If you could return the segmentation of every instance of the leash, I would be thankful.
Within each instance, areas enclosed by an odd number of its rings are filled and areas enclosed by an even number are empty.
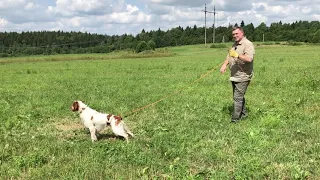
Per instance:
[[[133,110],[129,112],[125,113],[122,115],[120,116],[124,117],[122,118],[127,117],[137,112],[147,108],[153,106],[162,101],[177,94],[186,89],[197,82],[206,77],[215,70],[219,67],[225,62],[223,61],[222,63],[208,71],[207,73],[201,75],[199,78],[185,86],[181,88],[170,94],[169,94],[154,102],[139,108]]]

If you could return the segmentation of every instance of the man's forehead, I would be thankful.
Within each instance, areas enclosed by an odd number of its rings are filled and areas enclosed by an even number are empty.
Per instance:
[[[233,29],[232,34],[237,34],[241,33],[241,30],[237,29],[235,30],[234,31]]]

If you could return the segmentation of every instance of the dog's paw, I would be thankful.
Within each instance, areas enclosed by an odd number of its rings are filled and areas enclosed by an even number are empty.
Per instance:
[[[92,142],[93,142],[97,141],[97,137],[93,138],[92,137]]]

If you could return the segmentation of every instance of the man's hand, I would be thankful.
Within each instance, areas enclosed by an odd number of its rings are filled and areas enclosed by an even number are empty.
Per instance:
[[[235,50],[231,49],[229,51],[229,56],[237,58],[239,57],[239,55]]]
[[[225,64],[223,64],[220,70],[221,75],[222,74],[226,72],[227,65]]]

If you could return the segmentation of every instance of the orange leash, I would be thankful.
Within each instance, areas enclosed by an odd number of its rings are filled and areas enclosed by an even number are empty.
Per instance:
[[[135,109],[130,112],[126,113],[122,115],[123,119],[125,117],[127,117],[132,114],[139,111],[147,108],[151,106],[153,106],[158,103],[174,95],[179,93],[193,84],[206,77],[215,70],[219,67],[225,62],[223,61],[222,63],[210,70],[206,73],[201,75],[200,78],[199,78],[182,88],[181,88],[174,92],[165,96],[162,98],[154,102],[144,106],[140,108]]]

